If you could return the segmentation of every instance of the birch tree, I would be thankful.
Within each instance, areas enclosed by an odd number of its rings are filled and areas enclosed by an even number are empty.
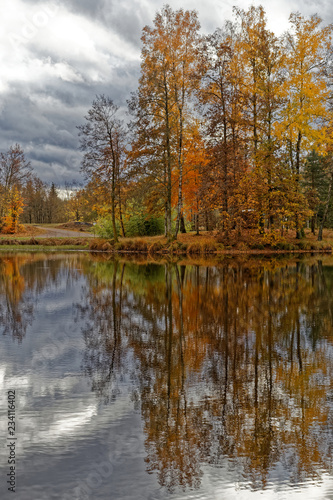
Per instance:
[[[91,108],[85,118],[87,122],[83,125],[79,126],[80,148],[84,153],[82,164],[82,170],[88,179],[98,179],[99,183],[107,187],[110,193],[111,203],[111,214],[114,240],[118,242],[118,237],[116,225],[116,213],[117,195],[119,191],[120,174],[125,148],[125,130],[121,121],[117,117],[118,108],[114,103],[112,99],[104,95],[99,95],[93,102]]]

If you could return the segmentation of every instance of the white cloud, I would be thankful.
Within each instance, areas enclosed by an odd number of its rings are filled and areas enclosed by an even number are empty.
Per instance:
[[[86,79],[95,82],[104,81],[111,67],[118,66],[123,66],[132,61],[138,61],[140,52],[131,45],[125,42],[112,30],[83,17],[67,11],[65,7],[57,7],[46,4],[39,4],[38,9],[31,10],[23,0],[11,0],[9,9],[0,6],[0,14],[7,29],[0,32],[0,43],[5,50],[1,51],[0,60],[2,68],[6,68],[2,75],[1,90],[8,89],[10,83],[18,81],[23,82],[39,81],[44,78],[58,78],[75,83]],[[47,14],[52,12],[52,16]]]

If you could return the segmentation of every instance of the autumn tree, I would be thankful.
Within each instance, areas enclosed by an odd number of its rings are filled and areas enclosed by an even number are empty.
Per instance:
[[[143,45],[142,50],[141,76],[139,82],[139,88],[129,104],[136,123],[135,139],[133,143],[133,157],[143,165],[149,177],[161,186],[164,200],[166,227],[166,237],[171,238],[172,199],[173,182],[172,178],[173,174],[177,169],[177,218],[175,232],[175,238],[179,230],[180,223],[183,216],[183,179],[184,157],[184,137],[191,114],[191,106],[193,94],[198,82],[195,69],[198,62],[197,54],[199,23],[195,11],[172,10],[167,4],[161,11],[156,14],[153,27],[146,26],[143,30],[142,41]]]
[[[45,223],[66,222],[66,211],[65,209],[66,201],[62,199],[59,193],[59,189],[53,184],[49,185],[41,180],[36,174],[32,174],[27,181],[21,191],[24,202],[23,212],[21,218],[23,223],[36,223],[38,224]]]
[[[30,163],[26,158],[23,150],[19,144],[14,145],[16,146],[12,146],[5,152],[0,154],[0,216],[1,220],[5,216],[10,204],[13,193],[17,194],[17,190],[21,190],[21,189],[30,177],[32,169]]]
[[[169,13],[166,17],[170,26],[173,27],[171,40],[169,40],[171,69],[171,84],[173,88],[173,96],[175,104],[176,116],[176,140],[178,183],[177,218],[175,232],[175,237],[177,237],[181,221],[183,218],[183,185],[185,154],[185,133],[189,134],[188,126],[191,121],[191,108],[192,96],[198,85],[198,58],[197,53],[199,41],[199,37],[198,33],[200,26],[196,12],[184,11],[180,10],[173,13]]]
[[[23,211],[23,207],[24,203],[22,195],[18,187],[14,186],[7,191],[6,196],[7,200],[6,207],[6,214],[3,220],[3,225],[1,229],[2,232],[12,234],[18,232],[19,228],[19,218]]]
[[[88,179],[97,179],[98,183],[109,191],[111,200],[110,207],[112,222],[114,240],[118,240],[116,221],[117,194],[119,190],[119,186],[121,171],[123,164],[125,148],[125,130],[121,121],[116,117],[118,108],[114,103],[112,99],[104,95],[99,95],[93,102],[91,108],[85,117],[86,123],[78,127],[80,140],[80,148],[84,153],[82,164],[82,170]]]
[[[276,128],[278,136],[281,140],[285,138],[285,149],[288,153],[288,162],[295,179],[295,189],[299,207],[295,214],[296,237],[301,238],[302,216],[300,208],[305,202],[300,189],[303,162],[306,154],[310,149],[320,149],[327,140],[326,128],[328,123],[328,112],[327,101],[329,97],[329,91],[326,79],[323,74],[331,42],[331,26],[321,27],[322,20],[316,15],[311,16],[308,20],[299,13],[293,13],[290,17],[291,28],[286,37],[286,45],[288,52],[285,67],[287,75],[283,90],[286,103],[281,112],[280,121]]]
[[[259,225],[262,234],[266,223],[271,230],[284,227],[299,226],[310,214],[302,189],[302,164],[309,147],[320,149],[328,138],[326,132],[328,114],[327,99],[327,79],[323,71],[326,67],[331,28],[320,28],[320,19],[315,16],[305,19],[297,13],[290,16],[293,29],[286,37],[278,39],[268,28],[264,8],[251,6],[248,10],[234,8],[235,23],[227,22],[224,27],[206,38],[201,54],[203,74],[199,96],[206,123],[206,143],[208,147],[210,161],[205,172],[205,204],[220,211],[221,228],[235,227],[250,223]]]
[[[199,217],[205,218],[206,228],[221,229],[226,240],[233,234],[239,235],[242,229],[258,228],[267,241],[284,235],[285,230],[294,228],[299,239],[304,224],[312,215],[314,210],[324,210],[322,203],[318,205],[304,168],[307,154],[312,150],[325,155],[324,144],[331,142],[329,130],[329,71],[328,56],[331,44],[331,27],[322,27],[319,16],[304,17],[297,13],[290,15],[291,31],[279,38],[268,28],[264,7],[234,8],[234,22],[226,22],[224,27],[205,37],[199,35],[199,23],[196,11],[174,10],[167,4],[156,15],[151,26],[145,26],[142,33],[141,70],[138,89],[128,102],[131,117],[131,147],[125,151],[125,131],[117,115],[117,107],[110,98],[98,95],[86,117],[86,124],[79,127],[81,148],[84,153],[82,169],[89,181],[88,196],[94,213],[111,215],[114,235],[117,240],[116,218],[119,222],[124,237],[127,219],[136,212],[165,218],[165,236],[170,240],[177,237],[178,231],[185,231],[185,220],[190,218],[199,232]],[[324,184],[329,187],[329,175]]]
[[[198,96],[204,118],[208,162],[204,168],[203,179],[202,202],[206,209],[218,209],[221,221],[220,225],[222,230],[228,230],[229,224],[229,218],[234,219],[235,212],[233,203],[231,202],[238,172],[245,163],[241,160],[245,155],[245,134],[242,126],[243,106],[239,85],[239,77],[243,72],[236,46],[238,36],[235,25],[228,21],[223,28],[216,30],[213,34],[206,37],[200,51],[201,69],[203,75]]]
[[[314,235],[318,223],[320,220],[322,213],[322,205],[327,193],[327,177],[325,167],[325,158],[317,153],[316,151],[311,151],[306,158],[304,167],[302,184],[309,208],[312,210],[313,214],[311,217],[311,231]]]
[[[274,125],[277,119],[282,103],[282,86],[284,79],[285,50],[280,40],[268,29],[265,11],[261,6],[257,7],[252,6],[246,11],[235,8],[240,35],[236,43],[236,49],[244,69],[239,74],[239,86],[244,106],[243,119],[248,135],[248,142],[251,152],[251,162],[256,174],[258,188],[257,199],[257,209],[258,221],[261,232],[264,232],[264,214],[268,221],[268,226],[272,228],[275,213],[281,199],[279,192],[281,188],[280,181],[284,174],[281,170],[281,160],[279,156],[279,144],[276,140],[274,133]]]
[[[62,211],[63,203],[59,196],[58,190],[55,185],[56,184],[52,183],[48,190],[47,195],[47,220],[49,223],[58,222],[62,220],[63,215]]]
[[[263,7],[250,7],[247,11],[234,8],[236,19],[234,23],[227,22],[224,27],[206,38],[202,55],[204,71],[200,95],[207,126],[208,143],[211,160],[207,169],[207,180],[210,184],[208,195],[212,205],[219,209],[221,216],[221,229],[227,231],[229,227],[259,224],[263,233],[264,213],[271,227],[279,200],[277,185],[281,178],[279,167],[278,145],[274,136],[274,126],[281,103],[281,88],[283,80],[283,70],[284,52],[280,42],[268,28],[265,13]]]
[[[207,155],[202,128],[198,119],[194,119],[189,123],[183,138],[183,158],[182,205],[184,212],[191,215],[192,222],[198,235],[199,233],[199,223],[200,217],[204,214],[207,207],[202,201],[203,197],[204,187],[203,177],[209,160]],[[179,186],[179,171],[176,171],[173,176],[173,185]],[[178,201],[179,192],[173,191],[173,203],[176,205]],[[185,233],[184,222],[184,217],[180,218],[180,231]]]
[[[320,158],[320,162],[318,162],[321,168],[320,167],[321,178],[322,182],[320,187],[323,188],[324,183],[324,189],[319,190],[317,187],[317,202],[320,213],[320,219],[318,235],[318,241],[322,241],[323,237],[323,229],[328,217],[329,208],[331,205],[332,199],[333,177],[333,162],[331,146],[327,148],[327,153],[324,157]],[[321,195],[319,198],[319,192]],[[312,179],[313,179],[314,175],[313,174]]]
[[[23,214],[23,222],[28,223],[42,223],[46,222],[46,209],[47,187],[45,183],[41,179],[35,175],[32,175],[27,182],[23,190],[23,195],[25,202]]]

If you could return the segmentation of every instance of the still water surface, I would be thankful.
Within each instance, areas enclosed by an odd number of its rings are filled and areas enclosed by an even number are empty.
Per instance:
[[[27,254],[0,254],[0,407],[1,413],[0,498],[22,500],[153,500],[314,499],[333,499],[332,463],[333,451],[333,258],[275,259],[225,259],[221,262],[141,263],[84,254]],[[7,492],[8,455],[7,440],[7,392],[11,389],[16,391],[16,493]]]

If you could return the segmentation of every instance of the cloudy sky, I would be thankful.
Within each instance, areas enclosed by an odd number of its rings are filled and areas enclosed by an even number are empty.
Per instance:
[[[164,4],[158,0],[0,0],[0,39],[1,43],[0,58],[0,151],[4,151],[17,142],[22,146],[36,173],[45,181],[63,186],[65,182],[81,181],[77,131],[76,126],[84,122],[84,117],[96,94],[106,93],[125,111],[126,100],[136,88],[140,70],[140,37],[143,26],[151,24],[156,13]],[[266,11],[270,28],[280,35],[288,26],[288,18],[291,11],[299,10],[305,15],[316,13],[323,18],[325,25],[333,21],[333,4],[328,0],[264,0],[260,2],[243,0],[169,0],[171,8],[197,9],[203,33],[208,33],[223,25],[224,21],[232,18],[233,4],[246,9],[251,3],[263,5]]]

